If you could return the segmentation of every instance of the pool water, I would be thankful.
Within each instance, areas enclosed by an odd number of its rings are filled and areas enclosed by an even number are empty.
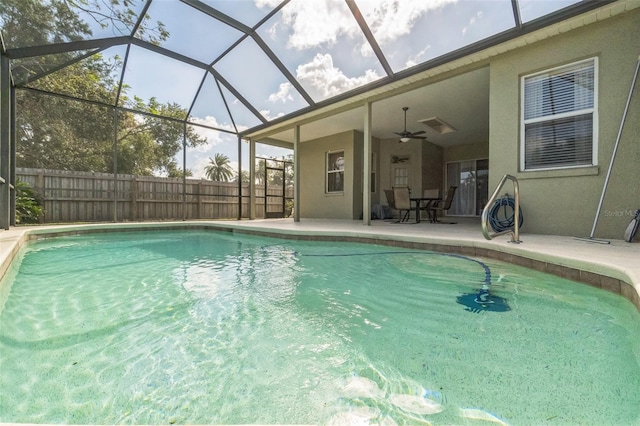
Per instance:
[[[640,424],[640,315],[630,302],[617,295],[560,278],[492,260],[363,244],[292,241],[205,231],[172,231],[98,234],[56,238],[30,243],[5,279],[0,304],[0,422],[90,424],[428,424]]]

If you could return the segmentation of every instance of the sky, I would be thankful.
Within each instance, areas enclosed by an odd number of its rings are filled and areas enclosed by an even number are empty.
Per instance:
[[[258,35],[315,102],[324,100],[387,76],[344,0],[291,0],[286,6],[256,29]],[[511,0],[355,0],[393,72],[400,71],[503,31],[515,26]],[[152,27],[160,20],[171,34],[162,47],[210,65],[269,121],[308,106],[305,99],[278,69],[255,41],[249,36],[220,59],[220,55],[243,36],[242,32],[212,18],[177,0],[154,0],[147,12],[149,19],[145,24]],[[227,89],[222,89],[232,115],[228,113],[214,78],[202,70],[133,45],[124,75],[130,97],[135,95],[145,100],[155,96],[160,102],[175,102],[190,111],[190,122],[232,131],[240,131],[260,124],[261,120],[253,114]],[[208,142],[206,146],[187,151],[187,166],[196,178],[202,177],[210,157],[221,152],[230,158],[234,167],[241,161],[245,171],[248,166],[248,145],[244,143],[242,159],[238,157],[237,136],[193,126]],[[251,28],[279,4],[281,0],[201,0]],[[519,0],[521,17],[526,22],[576,2],[578,0]],[[260,144],[257,155],[281,157],[292,152]],[[113,27],[99,28],[94,26],[94,37],[121,35],[126,29]],[[106,50],[103,55],[123,55],[122,46]],[[177,158],[182,165],[182,152]],[[144,3],[136,0],[137,8]]]

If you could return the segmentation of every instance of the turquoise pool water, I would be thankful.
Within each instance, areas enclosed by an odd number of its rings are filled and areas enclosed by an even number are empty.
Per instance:
[[[30,244],[4,281],[0,307],[0,422],[103,424],[362,424],[549,424],[628,425],[640,423],[640,316],[630,302],[613,294],[559,278],[495,261],[363,244],[302,242],[202,231],[173,231],[87,235],[49,239]]]

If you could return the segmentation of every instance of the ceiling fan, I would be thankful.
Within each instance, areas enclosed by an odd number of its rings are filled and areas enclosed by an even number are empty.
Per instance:
[[[403,107],[404,115],[404,130],[401,132],[394,132],[395,134],[400,136],[399,142],[402,143],[408,142],[411,139],[422,139],[422,140],[426,139],[426,136],[419,136],[426,132],[425,131],[411,132],[407,131],[406,126],[406,116],[408,107]]]

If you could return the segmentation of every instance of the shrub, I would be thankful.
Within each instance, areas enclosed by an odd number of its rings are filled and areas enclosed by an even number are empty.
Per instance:
[[[19,180],[16,183],[16,224],[31,224],[38,223],[44,212],[41,199],[27,182]]]

